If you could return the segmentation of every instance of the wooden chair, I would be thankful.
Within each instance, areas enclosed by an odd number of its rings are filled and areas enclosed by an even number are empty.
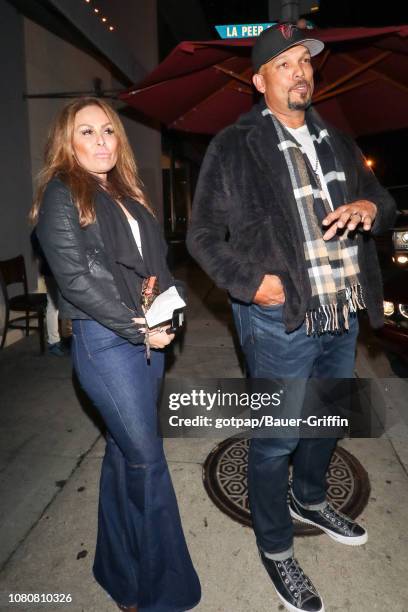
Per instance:
[[[45,350],[45,336],[44,321],[47,303],[47,295],[44,293],[29,293],[27,283],[25,263],[23,254],[8,260],[0,261],[0,292],[3,298],[3,321],[0,348],[3,348],[8,330],[11,329],[25,329],[25,335],[28,336],[30,329],[34,329],[38,330],[40,338],[40,350],[43,354]],[[13,297],[9,297],[8,290],[8,286],[14,284],[22,284],[24,292]],[[10,311],[20,312],[24,312],[24,315],[16,317],[10,320]],[[37,326],[30,325],[30,321],[37,318]]]

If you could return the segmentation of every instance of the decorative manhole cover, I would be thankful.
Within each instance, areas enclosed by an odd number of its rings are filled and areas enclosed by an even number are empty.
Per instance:
[[[251,526],[251,519],[248,502],[247,489],[247,462],[249,441],[245,439],[229,438],[216,446],[207,457],[203,470],[203,478],[205,487],[209,496],[219,509],[233,519],[246,526]],[[370,485],[367,473],[358,460],[350,453],[343,448],[338,446],[332,456],[327,478],[328,482],[328,497],[334,508],[355,519],[367,504],[370,491]],[[294,520],[295,535],[317,535],[322,532],[314,527]]]

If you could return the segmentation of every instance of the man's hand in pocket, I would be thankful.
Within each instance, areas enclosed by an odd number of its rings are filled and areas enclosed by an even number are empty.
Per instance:
[[[284,289],[279,276],[267,274],[263,278],[262,282],[255,295],[253,301],[256,304],[263,306],[268,306],[282,304],[285,302],[285,298]]]

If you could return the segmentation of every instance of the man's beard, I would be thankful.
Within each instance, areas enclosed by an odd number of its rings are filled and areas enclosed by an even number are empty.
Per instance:
[[[308,91],[305,98],[295,102],[290,100],[291,93],[291,89],[288,93],[288,106],[289,110],[306,110],[311,104],[312,99],[312,95],[310,89],[306,81],[301,82],[297,85],[307,85],[308,87]]]
[[[289,94],[288,96],[288,106],[289,110],[307,110],[311,104],[312,100],[310,95],[307,99],[303,101],[295,102],[291,102]]]

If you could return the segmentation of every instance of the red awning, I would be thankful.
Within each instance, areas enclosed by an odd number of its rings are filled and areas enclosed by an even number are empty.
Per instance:
[[[307,33],[325,42],[327,48],[314,59],[315,75],[314,104],[318,111],[336,126],[355,135],[360,135],[408,127],[408,25],[379,28],[351,28],[312,30]],[[168,128],[191,132],[213,134],[237,119],[240,114],[249,110],[254,100],[254,90],[251,79],[250,51],[255,39],[181,42],[157,68],[135,87],[121,95],[122,99],[149,117],[162,121]]]

